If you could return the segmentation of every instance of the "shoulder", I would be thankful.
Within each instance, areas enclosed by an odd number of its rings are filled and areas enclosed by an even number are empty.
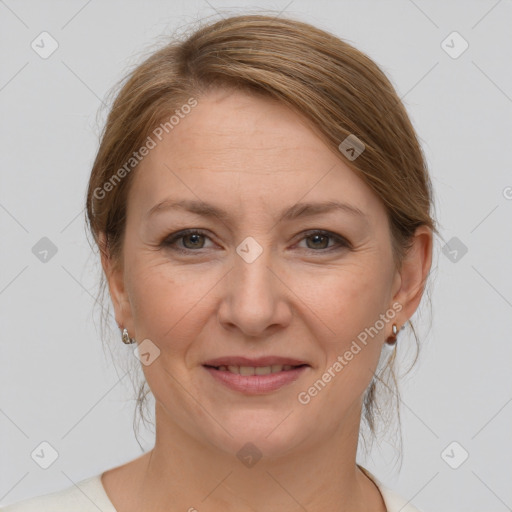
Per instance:
[[[423,512],[417,508],[413,505],[407,500],[398,494],[394,491],[379,484],[379,489],[383,497],[388,512]]]
[[[86,479],[79,482],[62,490],[47,494],[26,499],[0,508],[0,512],[98,512],[99,509],[103,512],[116,512],[103,487],[100,474]]]
[[[423,512],[413,505],[407,500],[391,489],[387,487],[377,478],[372,473],[362,466],[358,465],[358,466],[368,477],[372,479],[379,490],[383,498],[387,511],[388,512]]]

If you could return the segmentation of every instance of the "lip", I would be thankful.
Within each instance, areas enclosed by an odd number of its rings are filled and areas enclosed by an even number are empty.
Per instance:
[[[230,371],[219,370],[211,366],[202,365],[216,381],[221,383],[232,390],[240,392],[247,395],[258,395],[272,392],[277,390],[284,386],[293,382],[299,378],[311,366],[307,365],[266,375],[257,375],[245,376],[238,374],[231,373]],[[254,364],[246,364],[246,366],[253,366]],[[288,363],[273,363],[276,364],[290,364]]]
[[[289,365],[293,366],[308,365],[306,361],[286,357],[274,356],[268,356],[256,358],[249,358],[241,356],[226,356],[208,360],[203,363],[204,366],[212,366],[217,367],[225,365],[226,366],[239,366],[258,367],[276,365]]]

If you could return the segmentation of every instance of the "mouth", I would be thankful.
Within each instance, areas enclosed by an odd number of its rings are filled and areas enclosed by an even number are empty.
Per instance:
[[[294,365],[286,365],[278,364],[263,366],[250,366],[228,365],[213,366],[204,364],[205,367],[224,372],[228,372],[244,376],[265,375],[274,374],[295,369],[310,366],[306,364]]]
[[[232,390],[245,394],[254,395],[272,392],[298,379],[311,366],[302,361],[285,358],[270,357],[250,360],[246,358],[230,357],[232,358],[222,358],[208,361],[202,365],[215,380]]]

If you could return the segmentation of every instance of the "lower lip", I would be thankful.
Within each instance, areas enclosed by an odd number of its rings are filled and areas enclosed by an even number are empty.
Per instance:
[[[218,370],[212,367],[203,366],[210,374],[214,378],[231,389],[237,391],[247,394],[261,394],[274,391],[298,379],[301,374],[309,367],[303,366],[288,370],[264,375],[257,375],[245,376],[227,371]]]

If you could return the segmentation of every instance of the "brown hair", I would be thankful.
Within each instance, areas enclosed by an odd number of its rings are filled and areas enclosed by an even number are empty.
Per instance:
[[[354,160],[344,159],[345,163],[365,181],[387,208],[394,258],[398,269],[417,227],[425,225],[437,233],[431,211],[433,206],[431,185],[423,153],[411,122],[391,83],[375,62],[343,40],[304,22],[262,15],[234,16],[199,27],[192,34],[172,41],[152,54],[129,74],[116,97],[108,117],[91,174],[87,194],[86,212],[88,225],[99,248],[117,264],[122,264],[122,249],[128,193],[134,173],[125,167],[134,152],[143,146],[154,129],[193,97],[199,98],[214,87],[233,88],[264,95],[285,104],[302,116],[333,150],[343,157],[337,147],[351,134],[363,142],[366,149]],[[363,416],[372,434],[376,433],[375,412],[384,416],[385,411],[376,406],[376,389],[388,386],[383,378],[373,379],[364,397]],[[398,396],[394,371],[395,350],[382,373],[392,385],[393,395]],[[138,395],[139,412],[144,420],[143,402],[149,392],[144,381]],[[105,292],[105,280],[103,274],[99,293]],[[105,234],[106,244],[101,243],[100,234]]]

